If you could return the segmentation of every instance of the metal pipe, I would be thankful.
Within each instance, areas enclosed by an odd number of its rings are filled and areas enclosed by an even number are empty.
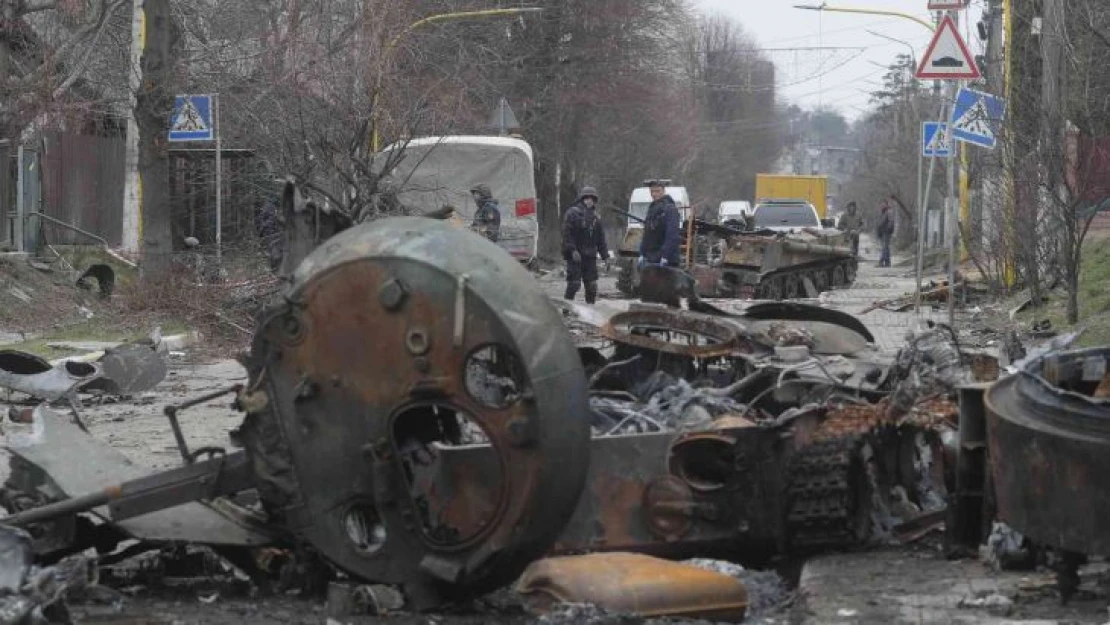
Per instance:
[[[0,520],[0,524],[19,527],[48,521],[93,509],[107,504],[121,497],[123,493],[121,485],[112,485],[100,491],[64,500],[14,514]]]
[[[99,242],[105,247],[105,251],[116,260],[133,268],[138,267],[135,263],[121,256],[117,253],[111,250],[109,243],[103,238],[48,215],[40,211],[32,211],[30,214],[46,220],[55,224],[71,230]]]
[[[231,393],[240,393],[243,387],[240,383],[227,388],[200,396],[177,405],[167,405],[163,411],[170,423],[177,447],[185,464],[192,464],[194,460],[186,442],[177,417],[178,413],[186,409]]]

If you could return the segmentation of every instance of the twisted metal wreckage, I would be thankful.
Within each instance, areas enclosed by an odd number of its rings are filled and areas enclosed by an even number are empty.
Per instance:
[[[632,551],[670,557],[702,555],[754,562],[785,552],[861,544],[900,531],[919,514],[936,515],[945,505],[957,408],[948,398],[967,375],[948,329],[924,329],[890,363],[866,347],[874,337],[851,315],[795,303],[757,305],[736,316],[694,300],[701,313],[647,305],[591,324],[551,304],[525,270],[490,242],[437,221],[400,217],[343,229],[289,185],[286,202],[288,266],[296,266],[279,301],[265,310],[247,357],[248,383],[226,390],[245,417],[229,438],[238,451],[190,449],[178,424],[190,404],[166,409],[184,466],[149,476],[44,407],[34,415],[42,437],[13,446],[13,473],[5,500],[14,513],[2,523],[29,529],[37,556],[51,560],[92,547],[107,555],[132,538],[144,545],[184,541],[210,545],[234,563],[252,568],[258,548],[276,545],[306,562],[317,556],[356,579],[401,586],[415,608],[427,608],[505,586],[545,555],[605,551]]]

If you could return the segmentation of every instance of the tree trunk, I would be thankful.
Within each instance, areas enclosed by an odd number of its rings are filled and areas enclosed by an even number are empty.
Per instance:
[[[171,209],[169,193],[168,122],[173,109],[171,49],[171,24],[170,0],[145,0],[146,39],[141,61],[142,79],[135,114],[140,136],[139,167],[141,198],[142,269],[145,278],[159,278],[171,268],[173,246],[171,224]]]
[[[1067,324],[1074,325],[1079,322],[1078,300],[1079,296],[1080,259],[1077,253],[1073,258],[1072,263],[1067,272]]]

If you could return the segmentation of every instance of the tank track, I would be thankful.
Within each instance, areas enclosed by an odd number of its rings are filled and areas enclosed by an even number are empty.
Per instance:
[[[867,540],[868,532],[866,511],[869,505],[866,473],[863,468],[860,453],[866,438],[865,433],[836,437],[816,442],[806,447],[791,463],[787,525],[792,549],[813,549],[857,545]]]
[[[934,429],[940,421],[936,413],[952,409],[947,404],[922,403],[913,414],[898,420],[889,419],[885,402],[868,406],[851,406],[834,410],[813,433],[812,442],[799,450],[791,460],[788,475],[786,522],[791,547],[803,550],[858,547],[868,543],[875,533],[873,513],[879,501],[887,504],[888,488],[900,484],[911,493],[915,487],[911,476],[897,474],[904,462],[902,440]],[[897,458],[892,467],[883,452],[891,451]]]
[[[760,299],[769,299],[773,300],[805,298],[806,294],[803,282],[803,277],[809,277],[819,292],[851,285],[855,281],[858,265],[856,259],[844,259],[830,264],[818,265],[809,265],[785,268],[766,275],[755,288],[755,298]]]

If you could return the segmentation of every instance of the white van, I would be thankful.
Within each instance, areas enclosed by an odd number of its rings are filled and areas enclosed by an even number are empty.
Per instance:
[[[627,211],[637,219],[628,219],[628,229],[642,229],[649,207],[652,201],[649,188],[645,186],[633,190]],[[682,221],[685,222],[690,216],[690,204],[689,195],[685,187],[665,186],[665,193],[673,199],[679,211]]]
[[[718,211],[718,224],[725,224],[730,221],[735,222],[742,222],[748,217],[752,215],[753,211],[751,203],[747,201],[724,201],[720,203]]]
[[[532,148],[526,141],[516,138],[489,136],[442,136],[419,138],[388,146],[384,152],[404,148],[403,160],[392,170],[392,176],[400,187],[399,199],[403,205],[424,212],[436,211],[447,205],[454,206],[469,225],[476,208],[469,190],[478,184],[488,184],[500,207],[501,219],[499,245],[520,261],[527,262],[536,256],[538,243],[537,199]]]

